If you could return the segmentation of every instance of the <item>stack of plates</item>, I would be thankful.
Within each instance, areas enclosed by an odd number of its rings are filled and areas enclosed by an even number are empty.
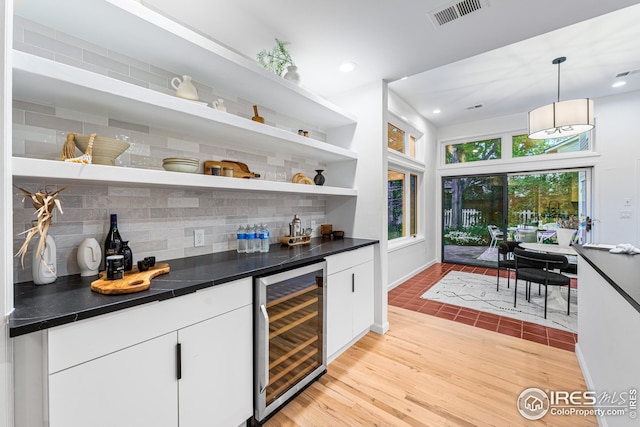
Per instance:
[[[198,170],[199,166],[199,162],[197,159],[181,158],[164,158],[163,161],[163,168],[168,171],[172,171],[190,173],[194,173]]]

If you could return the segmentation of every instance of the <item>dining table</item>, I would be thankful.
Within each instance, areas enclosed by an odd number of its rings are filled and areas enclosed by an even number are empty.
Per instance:
[[[533,243],[520,243],[520,247],[529,250],[559,255],[572,256],[577,256],[578,255],[574,248],[570,246],[563,246],[555,244]],[[547,302],[547,307],[556,310],[566,310],[567,305],[567,301],[560,291],[560,286],[550,286]],[[565,274],[568,276],[575,276],[571,274]]]

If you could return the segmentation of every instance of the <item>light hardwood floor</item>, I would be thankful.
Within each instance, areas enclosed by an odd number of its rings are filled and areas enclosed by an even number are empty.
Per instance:
[[[575,353],[428,315],[390,306],[389,311],[390,330],[384,335],[369,333],[329,365],[328,372],[268,421],[266,426],[525,426],[534,424],[521,416],[516,407],[517,396],[526,388],[537,387],[543,390],[587,390]],[[547,415],[535,424],[545,426],[597,426],[595,417]]]

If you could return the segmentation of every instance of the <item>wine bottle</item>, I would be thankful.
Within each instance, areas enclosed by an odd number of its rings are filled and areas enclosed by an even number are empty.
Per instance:
[[[111,214],[111,223],[110,228],[105,240],[104,247],[104,261],[105,269],[107,264],[106,260],[106,256],[117,255],[120,253],[122,245],[122,239],[118,230],[117,223],[117,214]]]

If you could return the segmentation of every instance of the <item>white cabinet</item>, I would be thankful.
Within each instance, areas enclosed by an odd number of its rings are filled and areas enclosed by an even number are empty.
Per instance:
[[[373,265],[373,246],[367,247],[327,257],[327,354],[330,361],[362,335],[368,331],[374,320],[374,288]]]
[[[165,301],[145,305],[61,326],[42,332],[16,338],[15,359],[26,361],[17,364],[15,372],[16,388],[24,398],[16,401],[16,425],[63,427],[86,426],[170,426],[239,425],[253,415],[252,279],[247,278]],[[30,396],[41,396],[44,390],[45,401]],[[34,373],[40,371],[40,378]]]
[[[178,407],[176,400],[175,352],[176,342],[176,334],[172,333],[150,340],[54,374],[49,377],[49,405],[50,427],[93,426],[97,427],[128,426],[134,427],[146,425],[160,427],[174,427],[178,425]]]

